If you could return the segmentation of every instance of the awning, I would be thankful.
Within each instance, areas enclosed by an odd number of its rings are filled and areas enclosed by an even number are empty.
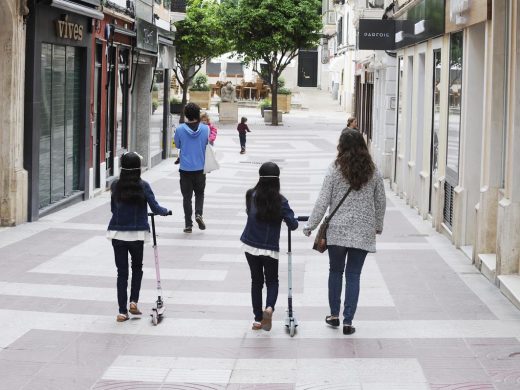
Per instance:
[[[136,36],[136,32],[135,31],[119,27],[115,25],[111,25],[113,28],[113,32],[119,34],[127,36],[134,37]]]
[[[74,13],[96,19],[100,20],[104,20],[104,14],[101,12],[89,7],[85,6],[66,0],[52,0],[50,4],[53,7],[65,10]]]

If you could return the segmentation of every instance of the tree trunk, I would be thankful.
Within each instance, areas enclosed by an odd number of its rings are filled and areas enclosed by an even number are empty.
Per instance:
[[[186,82],[182,88],[183,93],[182,94],[181,110],[179,123],[184,123],[184,109],[187,103],[187,84]]]
[[[278,80],[279,76],[277,72],[273,72],[273,80],[271,89],[272,101],[272,105],[271,103],[272,109],[272,126],[278,126],[278,114],[277,116],[278,108],[277,96],[278,86]]]

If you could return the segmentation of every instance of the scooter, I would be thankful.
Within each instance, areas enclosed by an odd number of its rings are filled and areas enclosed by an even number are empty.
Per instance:
[[[292,301],[292,255],[291,230],[292,229],[288,228],[288,253],[287,251],[288,259],[288,308],[286,312],[287,316],[285,320],[285,325],[288,331],[289,331],[290,337],[294,337],[298,323],[297,319],[294,316]],[[309,217],[307,216],[296,217],[298,221],[308,221]]]
[[[153,237],[153,244],[155,263],[157,290],[158,297],[152,310],[151,314],[152,320],[152,324],[155,326],[162,321],[166,307],[162,298],[162,289],[161,285],[160,272],[159,257],[156,237],[155,222],[154,217],[158,214],[151,213],[147,213],[151,218],[152,229]],[[171,209],[167,215],[172,215]]]

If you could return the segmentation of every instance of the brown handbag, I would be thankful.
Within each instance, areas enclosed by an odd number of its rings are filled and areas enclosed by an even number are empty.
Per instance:
[[[334,215],[345,200],[351,192],[350,186],[347,192],[339,203],[330,215],[326,217],[323,222],[320,226],[316,235],[312,249],[318,251],[319,253],[323,253],[328,249],[327,242],[327,231],[329,224],[330,220]]]

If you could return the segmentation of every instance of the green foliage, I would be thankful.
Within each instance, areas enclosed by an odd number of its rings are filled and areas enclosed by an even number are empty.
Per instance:
[[[208,78],[205,74],[201,73],[200,73],[196,75],[194,79],[193,84],[190,88],[191,91],[210,91],[211,89],[208,83]]]
[[[271,107],[272,101],[271,103],[271,99],[267,98],[266,98],[262,100],[261,99],[259,106],[264,108],[269,107]]]
[[[279,85],[279,77],[283,71],[298,54],[299,49],[310,49],[317,46],[323,26],[321,12],[321,0],[238,0],[238,2],[227,1],[222,4],[221,9],[229,41],[233,43],[234,49],[245,63],[254,63],[262,60],[267,66],[273,99],[272,103],[273,111],[277,110],[277,96],[279,87],[284,93],[291,92]],[[273,125],[278,125],[277,116],[273,115]]]
[[[183,102],[178,98],[176,96],[172,96],[170,99],[170,104],[179,104]]]
[[[277,93],[279,95],[291,95],[292,93],[292,91],[290,89],[283,87],[282,88],[278,88]]]
[[[157,99],[153,99],[152,102],[152,112],[154,112],[158,109],[159,105],[159,101]]]

